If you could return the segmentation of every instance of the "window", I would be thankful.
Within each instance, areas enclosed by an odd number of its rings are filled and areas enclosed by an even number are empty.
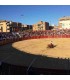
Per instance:
[[[39,27],[41,24],[38,24]]]
[[[62,26],[62,23],[59,23],[60,26]]]
[[[62,24],[62,26],[65,26],[65,24]]]
[[[2,27],[3,26],[0,26],[0,30]]]
[[[1,25],[0,27],[1,33],[3,31],[3,27]]]
[[[4,25],[2,24],[0,24],[0,25]]]

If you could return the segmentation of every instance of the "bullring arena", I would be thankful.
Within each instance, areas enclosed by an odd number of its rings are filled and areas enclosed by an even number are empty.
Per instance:
[[[55,39],[51,38],[47,39],[49,38],[45,39],[34,39],[26,40],[18,42],[16,42],[13,44],[12,45],[13,47],[21,51],[24,51],[31,54],[38,55],[46,56],[56,58],[60,57],[58,58],[64,58],[62,59],[66,58],[70,58],[70,38],[53,38]],[[47,46],[52,40],[54,45],[55,43],[56,47],[55,48],[49,49],[48,50]]]
[[[43,31],[37,32],[22,32],[22,33],[20,32],[19,34],[15,33],[2,33],[0,34],[4,37],[4,35],[7,36],[7,39],[3,38],[5,39],[1,41],[0,42],[0,60],[2,63],[1,67],[0,74],[29,74],[29,72],[31,72],[30,74],[70,74],[70,58],[69,60],[70,56],[70,30],[60,30],[58,31],[51,31],[41,32]],[[47,45],[52,41],[53,44],[56,45],[54,48],[48,48]],[[9,36],[11,37],[8,37]]]

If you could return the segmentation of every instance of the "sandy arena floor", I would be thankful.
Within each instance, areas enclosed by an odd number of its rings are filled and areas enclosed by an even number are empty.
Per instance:
[[[21,51],[23,51],[31,54],[40,55],[45,55],[51,57],[53,57],[58,58],[56,57],[65,58],[70,58],[70,38],[52,38],[48,39],[35,39],[20,41],[12,44],[13,47]],[[57,46],[51,49],[47,48],[47,46],[52,40],[53,42],[53,44]]]

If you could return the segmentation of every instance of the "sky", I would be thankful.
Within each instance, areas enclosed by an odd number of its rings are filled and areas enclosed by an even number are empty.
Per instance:
[[[45,21],[50,23],[50,25],[54,25],[52,24],[58,25],[58,22],[59,18],[60,18],[64,16],[70,16],[70,6],[68,5],[0,5],[0,20],[8,20],[16,22],[20,22],[24,24],[34,24],[40,21]]]

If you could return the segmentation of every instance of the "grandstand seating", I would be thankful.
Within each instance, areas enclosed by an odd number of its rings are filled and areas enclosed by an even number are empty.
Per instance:
[[[0,45],[4,45],[10,43],[22,40],[31,39],[45,38],[70,38],[70,29],[60,29],[62,30],[59,29],[57,30],[53,30],[39,31],[27,31],[19,32],[5,33],[0,33]]]

